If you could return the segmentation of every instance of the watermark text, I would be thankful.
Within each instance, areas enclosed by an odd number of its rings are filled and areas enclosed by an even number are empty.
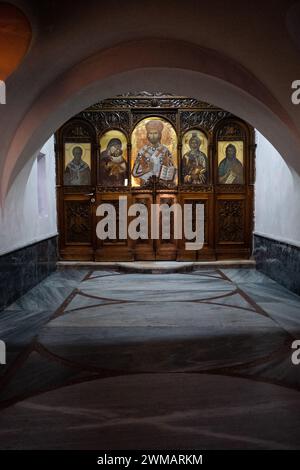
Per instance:
[[[292,83],[291,88],[294,90],[291,96],[291,100],[294,105],[299,105],[300,103],[300,80],[294,80]]]
[[[0,104],[6,104],[6,85],[4,81],[0,80]]]
[[[6,345],[4,341],[0,340],[0,365],[5,365],[6,363]]]
[[[300,363],[300,340],[294,340],[291,346],[292,349],[296,349],[295,350],[293,353],[291,358],[293,365],[299,365]]]
[[[118,211],[114,204],[106,203],[102,203],[97,208],[96,215],[102,219],[97,223],[96,230],[97,237],[101,240],[111,239],[112,240],[123,240],[129,238],[132,240],[136,240],[140,239],[145,240],[149,239],[156,240],[160,239],[167,240],[171,239],[172,237],[176,240],[185,240],[185,250],[202,250],[204,243],[204,204],[200,203],[194,204],[185,204],[182,206],[177,203],[171,205],[165,204],[151,204],[148,206],[141,203],[135,203],[128,206],[127,196],[119,196]]]

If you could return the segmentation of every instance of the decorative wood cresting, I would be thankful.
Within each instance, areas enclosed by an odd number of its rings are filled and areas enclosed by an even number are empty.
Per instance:
[[[254,129],[245,122],[226,111],[196,99],[161,93],[152,94],[144,92],[122,95],[97,103],[72,118],[56,132],[57,192],[61,259],[69,260],[202,260],[250,258],[252,246],[255,142]],[[157,203],[169,206],[191,204],[193,208],[191,226],[196,229],[194,217],[197,204],[204,204],[204,248],[196,250],[187,250],[184,237],[176,239],[173,232],[175,220],[171,214],[171,231],[169,239],[162,238],[160,230],[158,239],[151,239],[151,205]],[[135,239],[120,237],[118,229],[115,239],[100,240],[96,235],[96,227],[101,217],[96,215],[97,206],[106,203],[112,205],[119,221],[119,196],[126,196],[128,207],[133,204],[142,204],[148,211],[149,239]],[[133,217],[128,215],[125,222],[129,225]]]

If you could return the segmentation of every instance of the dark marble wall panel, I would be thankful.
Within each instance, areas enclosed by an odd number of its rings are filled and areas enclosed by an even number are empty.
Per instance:
[[[52,237],[7,254],[0,256],[0,311],[40,282],[56,269],[56,265],[58,257],[57,242],[57,237]]]
[[[256,261],[257,269],[261,271],[268,276],[295,293],[300,295],[300,248],[286,243],[274,240],[255,234],[254,237],[254,252],[253,254]]]

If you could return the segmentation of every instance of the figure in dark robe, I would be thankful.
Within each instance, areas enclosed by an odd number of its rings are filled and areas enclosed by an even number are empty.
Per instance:
[[[64,185],[91,185],[91,173],[89,165],[82,160],[83,149],[79,146],[75,146],[72,151],[73,158],[67,165],[64,174]]]
[[[220,162],[218,169],[219,183],[226,184],[243,184],[244,180],[243,173],[243,166],[241,162],[237,159],[236,154],[236,148],[233,144],[229,144],[226,148],[225,152],[226,154],[225,158]]]

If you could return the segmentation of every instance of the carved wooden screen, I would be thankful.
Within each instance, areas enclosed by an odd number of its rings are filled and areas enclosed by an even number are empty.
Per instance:
[[[228,258],[234,257],[238,253],[243,257],[248,257],[251,247],[251,238],[253,214],[252,215],[253,193],[253,130],[244,123],[239,120],[232,118],[220,122],[215,128],[214,137],[214,155],[215,173],[216,177],[215,182],[215,218],[216,222],[215,247],[217,257]]]
[[[64,259],[75,260],[90,260],[94,258],[95,230],[93,198],[95,198],[96,180],[96,134],[93,125],[80,119],[74,119],[61,128],[57,135],[56,148],[57,188],[58,213],[59,225],[60,256]]]
[[[60,242],[60,254],[62,259],[94,260],[132,260],[136,259],[203,260],[249,258],[251,254],[255,145],[253,128],[228,112],[197,100],[164,94],[142,93],[138,95],[130,94],[103,101],[79,113],[56,132],[57,186]],[[151,204],[181,205],[190,204],[194,215],[198,204],[202,204],[204,209],[204,246],[200,249],[187,249],[183,225],[181,239],[176,239],[172,233],[168,239],[163,239],[161,230],[158,239],[151,240],[151,218],[149,213],[149,238],[127,239],[116,234],[116,239],[99,240],[96,235],[96,226],[103,218],[95,214],[99,204],[110,203],[116,210],[116,215],[119,219],[118,196],[126,197],[128,206],[134,203],[143,204],[150,212]],[[133,216],[128,216],[125,223],[130,224]],[[195,229],[195,222],[193,214],[191,224]],[[171,231],[175,221],[171,216]]]

